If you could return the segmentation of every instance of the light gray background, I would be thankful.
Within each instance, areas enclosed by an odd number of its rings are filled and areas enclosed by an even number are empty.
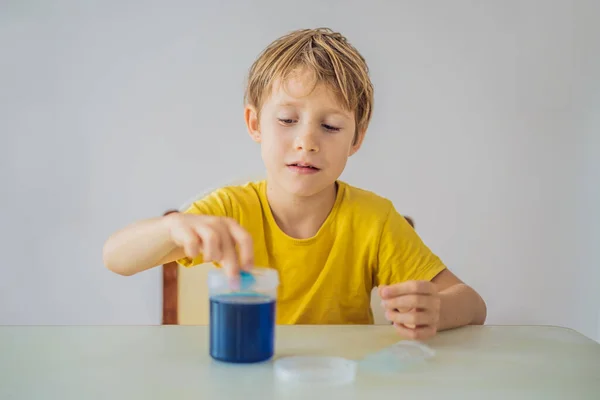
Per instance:
[[[457,274],[481,292],[489,306],[489,324],[551,324],[571,327],[600,341],[600,253],[594,246],[600,242],[600,95],[600,8],[597,1],[315,1],[111,1],[15,1],[0,1],[0,129],[1,227],[0,324],[160,324],[160,269],[156,269],[125,279],[103,268],[101,254],[103,242],[111,232],[136,219],[158,215],[201,191],[262,170],[259,148],[247,137],[242,116],[242,96],[246,71],[260,50],[275,38],[295,28],[325,26],[342,31],[369,61],[376,92],[374,117],[363,149],[351,160],[342,179],[390,198],[401,212],[413,216],[424,240]]]

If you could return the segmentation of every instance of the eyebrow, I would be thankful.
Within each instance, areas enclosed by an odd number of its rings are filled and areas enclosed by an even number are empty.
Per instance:
[[[323,111],[328,114],[336,114],[341,116],[345,118],[350,118],[349,116],[345,114],[343,110],[336,108],[327,108]],[[287,101],[281,103],[277,103],[277,106],[282,107],[296,107],[300,105],[301,104],[299,102]]]

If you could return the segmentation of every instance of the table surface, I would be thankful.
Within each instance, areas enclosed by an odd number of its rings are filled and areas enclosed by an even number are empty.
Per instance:
[[[273,361],[281,357],[295,355],[333,355],[356,360],[398,342],[399,338],[390,326],[278,326],[276,334],[276,356],[271,360],[260,364],[236,365],[213,361],[208,354],[208,328],[204,326],[70,326],[16,327],[0,326],[0,399],[164,399],[307,398],[314,400],[343,396],[344,400],[365,398],[376,399],[380,396],[404,397],[417,395],[427,399],[439,395],[441,399],[496,398],[539,398],[600,399],[600,344],[572,330],[556,327],[534,326],[471,326],[440,333],[427,343],[436,353],[434,358],[394,374],[365,373],[360,369],[355,381],[351,384],[338,387],[293,387],[278,382],[273,375]]]

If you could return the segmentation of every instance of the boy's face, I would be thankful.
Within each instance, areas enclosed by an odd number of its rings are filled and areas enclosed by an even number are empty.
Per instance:
[[[359,134],[356,143],[353,143],[356,129],[353,111],[345,110],[339,103],[330,88],[323,84],[314,85],[311,74],[301,72],[293,75],[285,82],[285,86],[275,84],[272,93],[264,103],[260,113],[260,122],[255,111],[251,106],[246,107],[245,117],[249,132],[253,139],[261,144],[261,151],[269,180],[274,180],[276,184],[290,193],[301,196],[310,196],[325,190],[339,178],[345,167],[348,158],[358,150],[364,136],[364,132]]]

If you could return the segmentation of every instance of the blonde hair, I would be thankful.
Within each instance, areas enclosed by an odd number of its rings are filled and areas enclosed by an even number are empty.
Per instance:
[[[325,83],[334,91],[341,105],[346,109],[355,113],[356,131],[354,141],[358,140],[358,133],[366,131],[371,118],[373,105],[373,86],[370,80],[368,67],[364,58],[347,40],[344,36],[327,28],[295,30],[277,39],[264,49],[250,68],[244,101],[248,104],[256,108],[259,113],[264,102],[271,92],[273,83],[278,80],[282,82],[292,73],[299,68],[306,68],[313,73],[316,79],[314,84]]]

